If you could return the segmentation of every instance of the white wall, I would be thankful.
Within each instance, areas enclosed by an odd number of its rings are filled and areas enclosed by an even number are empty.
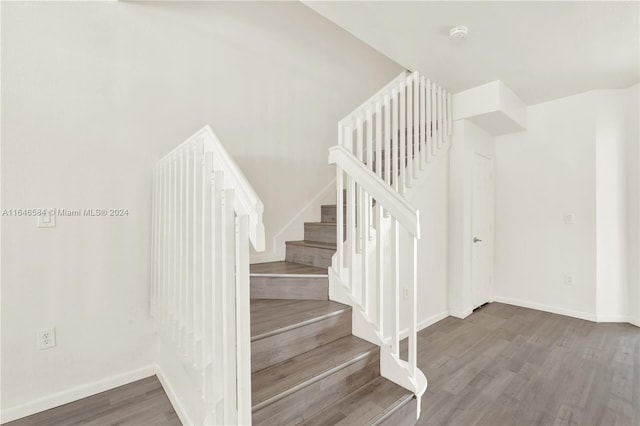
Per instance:
[[[595,311],[596,256],[595,151],[595,94],[591,92],[528,107],[528,129],[524,132],[496,137],[495,184],[496,203],[495,208],[495,298],[592,319]],[[564,214],[575,214],[575,225],[564,225]],[[573,274],[576,280],[572,286],[565,286],[564,274]]]
[[[411,205],[419,210],[420,216],[421,238],[418,243],[418,289],[417,310],[418,328],[421,329],[449,315],[448,299],[448,272],[447,268],[448,260],[448,196],[449,150],[443,149],[419,174],[412,187],[406,194],[406,199]],[[406,253],[412,253],[412,243],[407,234]],[[401,269],[405,273],[410,271],[410,259],[403,259],[406,266]],[[402,329],[408,326],[408,317],[403,318]],[[411,279],[410,274],[400,276],[409,283]],[[408,309],[402,309],[402,313],[408,313]],[[404,298],[403,303],[409,303]]]
[[[632,243],[628,238],[634,222],[633,193],[637,201],[637,190],[627,186],[635,167],[626,160],[630,147],[637,146],[637,129],[634,137],[628,130],[637,117],[629,107],[631,97],[637,97],[637,85],[630,89],[593,91],[528,107],[528,131],[496,137],[496,238],[495,291],[497,300],[592,320],[609,321],[626,321],[628,312],[627,299],[637,286],[631,279],[635,269],[627,261]],[[576,224],[565,224],[566,214],[574,214]],[[565,274],[574,275],[573,285],[566,285]]]
[[[327,147],[336,143],[336,122],[401,71],[400,67],[299,3],[153,2],[2,2],[2,207],[129,208],[128,218],[59,218],[56,229],[37,229],[34,218],[2,218],[2,402],[4,410],[155,362],[155,339],[147,308],[150,201],[150,168],[159,157],[209,122],[264,201],[267,241],[332,178],[333,169],[327,165]],[[36,330],[55,325],[58,340],[56,349],[36,351]]]

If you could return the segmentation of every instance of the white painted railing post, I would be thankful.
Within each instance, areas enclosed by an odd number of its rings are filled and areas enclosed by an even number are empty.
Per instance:
[[[452,97],[451,93],[448,93],[447,96],[448,101],[447,102],[447,115],[448,119],[447,134],[449,137],[452,136]]]
[[[431,86],[431,111],[432,115],[431,120],[432,146],[433,155],[437,155],[439,148],[438,142],[437,111],[437,88],[434,82]]]
[[[388,186],[391,184],[391,171],[392,167],[391,156],[391,139],[392,135],[391,124],[391,102],[389,96],[385,95],[384,100],[384,135],[383,133],[384,141],[384,161],[380,164],[380,168],[384,171],[384,180]]]
[[[412,180],[418,178],[418,171],[422,168],[421,157],[419,153],[420,145],[420,128],[419,124],[420,116],[420,102],[419,88],[420,78],[418,73],[414,73],[412,77],[413,91],[413,121],[412,144],[411,152],[413,157],[413,174],[411,178]]]
[[[382,154],[383,145],[382,120],[382,106],[379,101],[375,105],[376,127],[375,145],[376,143],[375,151],[376,175],[381,179],[383,178],[382,169],[382,161],[383,163]]]
[[[373,132],[373,113],[371,109],[368,109],[366,115],[367,129],[366,127],[367,139],[367,165],[369,169],[373,171],[373,163],[374,145],[373,141],[374,137]],[[367,192],[365,201],[366,203],[366,211],[367,219],[365,229],[367,230],[366,235],[367,242],[373,239],[372,217],[373,211],[372,200],[369,194]]]
[[[431,81],[427,78],[426,87],[426,95],[425,99],[426,107],[425,109],[426,113],[426,121],[427,143],[427,155],[430,162],[435,153],[435,147],[433,141],[433,115],[432,88]]]
[[[340,277],[343,273],[344,251],[344,220],[343,216],[344,208],[343,192],[344,184],[343,177],[344,175],[342,171],[339,167],[336,167],[336,184],[337,192],[336,215],[337,236],[336,245],[337,250],[336,257],[337,262],[336,267]]]
[[[398,139],[399,134],[398,115],[399,94],[397,90],[393,88],[392,93],[392,122],[391,135],[392,137],[390,159],[392,160],[387,164],[385,164],[385,168],[390,176],[391,183],[396,191],[398,191],[399,172],[398,167],[399,162],[398,153],[399,140]]]
[[[404,194],[407,186],[407,175],[406,158],[408,154],[407,143],[407,121],[409,114],[407,114],[406,107],[407,101],[405,88],[401,87],[400,93],[399,124],[400,148],[399,159],[398,159],[400,168],[399,173],[394,173],[395,180],[399,180],[399,192]]]
[[[418,239],[415,237],[412,238],[412,274],[410,285],[411,296],[409,302],[409,327],[408,335],[412,337],[408,339],[408,358],[409,370],[411,378],[414,379],[416,375],[417,361],[417,296],[418,298],[417,290],[418,246]]]
[[[437,119],[438,129],[438,148],[442,148],[443,140],[443,111],[442,92],[442,88],[438,86],[437,95],[437,111],[438,115]]]
[[[250,330],[250,312],[249,251],[249,222],[247,214],[236,218],[236,287],[237,347],[236,353],[238,369],[237,388],[237,401],[243,401],[242,405],[238,406],[238,424],[243,425],[251,423],[251,353]]]
[[[364,194],[360,186],[356,186],[357,190],[356,194],[357,200],[357,206],[360,207],[356,209],[357,219],[357,236],[356,253],[361,253],[363,249],[364,239],[365,241],[366,231],[363,225],[365,209],[364,208]],[[363,142],[363,124],[362,120],[359,116],[356,120],[356,133],[357,155],[358,160],[364,163]]]
[[[391,319],[390,328],[391,348],[393,354],[399,357],[400,327],[399,321],[400,309],[399,303],[400,301],[400,261],[399,238],[399,224],[396,218],[391,218],[391,247],[392,269],[392,297],[389,304],[389,315]]]

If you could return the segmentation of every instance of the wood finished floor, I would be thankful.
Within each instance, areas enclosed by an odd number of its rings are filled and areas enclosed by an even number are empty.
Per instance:
[[[640,329],[628,324],[601,324],[493,302],[463,320],[449,317],[419,333],[418,362],[430,382],[422,401],[422,414],[417,425],[509,425],[607,425],[640,426]]]
[[[175,426],[182,425],[156,375],[67,404],[27,417],[5,424],[9,426],[63,426],[78,425],[109,426],[115,425],[124,426]]]
[[[448,318],[420,332],[418,340],[419,365],[429,379],[429,387],[422,400],[422,415],[417,425],[493,426],[546,425],[607,425],[640,426],[640,329],[627,324],[600,324],[493,302],[464,320]],[[13,422],[7,425],[52,425],[91,424],[96,426],[119,425],[180,425],[179,421],[157,379],[153,377]]]

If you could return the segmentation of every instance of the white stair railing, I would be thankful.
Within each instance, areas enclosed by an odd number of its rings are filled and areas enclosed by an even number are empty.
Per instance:
[[[206,424],[251,424],[251,408],[249,269],[249,242],[258,251],[264,250],[263,204],[238,167],[228,154],[210,127],[206,126],[161,159],[153,170],[152,260],[150,298],[150,310],[160,333],[173,343],[177,355],[192,367],[201,379],[200,387]]]
[[[404,194],[418,174],[438,153],[447,148],[452,134],[452,97],[450,93],[417,72],[409,73],[405,71],[377,93],[340,121],[338,126],[339,144],[345,147],[370,169],[398,192]]]
[[[403,196],[421,171],[441,152],[448,148],[452,131],[452,111],[451,94],[418,73],[403,72],[380,91],[339,122],[339,145],[330,149],[329,162],[336,165],[337,201],[337,251],[330,269],[330,298],[351,305],[354,313],[353,333],[381,346],[381,375],[414,392],[419,398],[426,389],[427,383],[425,376],[417,367],[416,351],[417,329],[417,274],[419,227],[419,212],[407,204]],[[407,360],[400,359],[400,309],[406,309],[408,346]],[[401,303],[401,293],[406,302]]]

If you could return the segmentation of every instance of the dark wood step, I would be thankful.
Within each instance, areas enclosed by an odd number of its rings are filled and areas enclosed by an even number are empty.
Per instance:
[[[252,381],[253,424],[281,425],[298,423],[310,418],[324,408],[338,401],[379,376],[379,347],[354,336],[350,335],[330,343],[253,374]]]
[[[308,222],[304,224],[304,239],[307,241],[322,242],[331,244],[335,244],[337,239],[337,226],[335,222]],[[343,236],[347,234],[344,231]],[[342,229],[346,228],[344,225]]]
[[[417,408],[415,396],[407,390],[381,377],[378,377],[340,401],[324,409],[319,413],[301,424],[308,425],[334,425],[338,424],[349,425],[393,425],[398,426],[415,425],[416,421]]]
[[[328,272],[326,268],[321,268],[284,261],[252,264],[250,268],[250,290],[252,299],[286,299],[309,300],[328,300]]]
[[[351,334],[351,307],[330,301],[312,300],[285,300],[251,299],[251,320],[252,372],[258,371],[343,337]]]
[[[328,268],[331,264],[331,259],[336,250],[336,244],[331,244],[304,240],[306,241],[286,241],[286,261],[324,268]]]

